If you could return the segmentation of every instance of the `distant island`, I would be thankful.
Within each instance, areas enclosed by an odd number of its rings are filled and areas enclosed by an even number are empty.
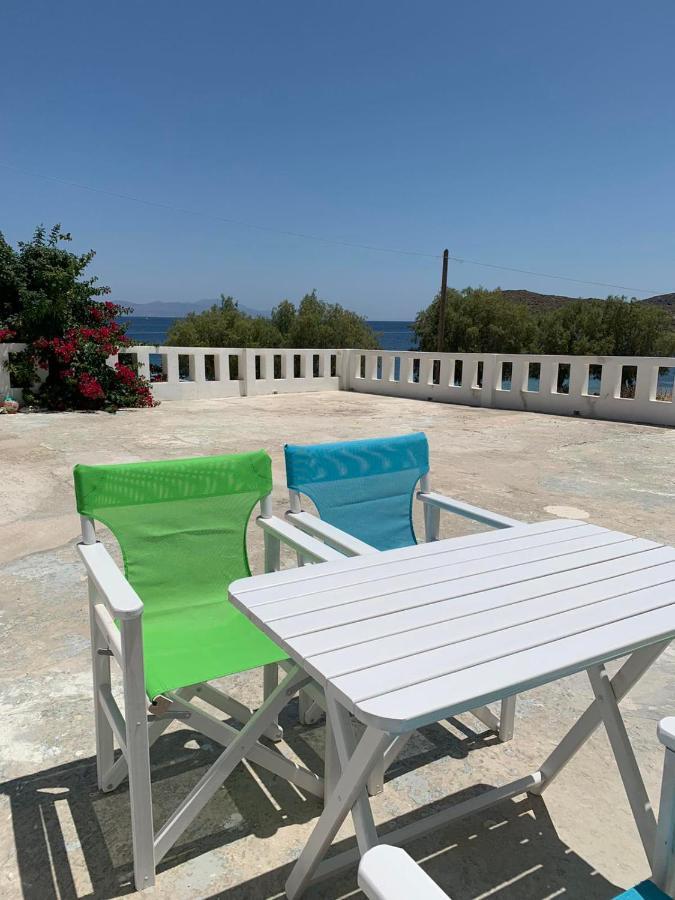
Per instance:
[[[181,318],[192,312],[204,312],[220,302],[217,298],[192,301],[180,301],[172,302],[158,300],[134,304],[120,301],[121,305],[133,307],[133,317],[139,317],[143,316],[150,317],[158,317]],[[257,310],[239,303],[239,309],[249,315],[256,316],[269,317],[272,310]]]
[[[129,305],[134,306],[133,317],[157,317],[182,318],[190,312],[201,312],[220,302],[216,298],[193,301],[183,301],[171,302],[159,300]],[[525,304],[534,311],[550,311],[560,308],[568,302],[582,299],[587,300],[602,299],[592,297],[582,298],[559,295],[538,293],[523,289],[505,289],[500,291],[505,299]],[[639,301],[639,302],[659,308],[670,314],[675,328],[675,292],[653,296]],[[269,318],[271,310],[257,310],[239,303],[239,308],[249,315]]]

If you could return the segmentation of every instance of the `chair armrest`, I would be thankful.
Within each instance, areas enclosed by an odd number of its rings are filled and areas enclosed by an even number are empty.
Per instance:
[[[367,851],[361,859],[358,870],[358,885],[370,900],[441,900],[451,900],[448,896],[419,866],[403,849],[384,844],[380,844]]]
[[[442,495],[434,492],[419,492],[417,494],[418,499],[428,505],[498,528],[506,528],[526,524],[521,521],[510,518]]]
[[[658,725],[657,731],[659,739],[664,746],[675,753],[675,717],[668,717],[661,720]]]
[[[298,513],[289,511],[285,514],[287,520],[305,533],[322,540],[327,544],[347,556],[360,556],[380,552],[375,548],[311,514],[303,511]]]
[[[276,538],[302,555],[313,562],[323,562],[345,559],[344,555],[331,547],[319,541],[281,519],[275,516],[266,517],[258,516],[256,520],[259,526],[268,534]]]
[[[98,542],[93,544],[78,543],[77,548],[89,575],[94,582],[104,601],[113,616],[120,619],[131,619],[139,617],[143,611],[143,603],[116,564],[102,543]]]

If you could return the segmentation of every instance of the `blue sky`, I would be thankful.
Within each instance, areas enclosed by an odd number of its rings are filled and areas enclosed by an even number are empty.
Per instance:
[[[28,236],[37,222],[60,222],[73,233],[76,248],[96,248],[94,268],[118,301],[195,300],[230,293],[249,306],[262,309],[310,290],[375,318],[411,318],[439,288],[440,262],[430,256],[397,255],[317,242],[219,221],[217,216],[333,239],[436,254],[447,245],[455,256],[660,292],[675,290],[675,4],[670,0],[574,0],[568,3],[487,2],[246,2],[50,3],[5,1],[0,32],[0,162],[30,172],[195,211],[198,215],[135,203],[0,167],[0,228],[11,242]],[[449,284],[518,287],[573,295],[605,295],[610,290],[451,262]]]

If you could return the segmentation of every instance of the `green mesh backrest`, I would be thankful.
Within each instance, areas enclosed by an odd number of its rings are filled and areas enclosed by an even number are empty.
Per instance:
[[[272,490],[271,460],[264,451],[250,453],[150,462],[93,466],[77,465],[74,471],[77,507],[80,514],[98,520],[110,528],[121,546],[127,578],[143,601],[145,617],[185,605],[186,597],[194,597],[196,604],[227,596],[227,588],[232,580],[250,575],[246,550],[246,527],[255,504]]]

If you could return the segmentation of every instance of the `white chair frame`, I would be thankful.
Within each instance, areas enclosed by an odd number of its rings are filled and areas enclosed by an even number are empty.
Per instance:
[[[106,793],[115,789],[128,776],[131,812],[134,882],[138,890],[154,885],[156,866],[244,757],[290,781],[304,792],[323,798],[323,779],[258,741],[261,735],[279,741],[284,737],[276,721],[281,710],[302,687],[312,690],[308,677],[290,661],[281,667],[285,675],[279,684],[279,667],[275,664],[264,666],[264,701],[255,711],[208,683],[193,685],[152,699],[145,691],[142,627],[143,603],[101,542],[97,541],[94,520],[81,516],[82,541],[77,548],[87,570],[88,580],[98,788]],[[149,749],[174,720],[180,720],[226,749],[156,833],[153,822]],[[271,515],[270,496],[261,500],[261,516],[276,529],[277,537],[310,562],[342,557],[339,553]],[[111,689],[111,659],[119,665],[123,677],[123,713]],[[221,720],[218,713],[234,718],[244,726],[240,730]],[[190,702],[195,696],[212,707],[215,713],[208,712]],[[273,564],[269,548],[266,544],[266,565]],[[115,743],[122,752],[115,760]]]
[[[421,477],[416,497],[424,506],[425,541],[429,542],[439,540],[441,509],[495,528],[507,528],[525,523],[445,496],[432,491],[429,473]],[[294,490],[289,490],[290,508],[286,515],[287,520],[304,533],[319,540],[345,556],[357,556],[380,552],[376,548],[323,521],[316,516],[303,510],[301,494]],[[517,696],[513,696],[501,700],[500,715],[496,716],[486,705],[470,712],[488,728],[496,732],[501,743],[513,739]],[[407,734],[395,740],[385,753],[381,764],[373,772],[369,781],[369,792],[373,794],[382,791],[384,774],[396,759],[411,736]],[[305,691],[301,691],[299,699],[300,721],[304,724],[312,724],[321,716],[323,704],[319,704]],[[307,562],[299,551],[297,564],[302,565]]]
[[[669,717],[660,721],[658,728],[658,737],[664,747],[664,760],[657,831],[653,860],[653,881],[667,896],[675,896],[675,717]]]

